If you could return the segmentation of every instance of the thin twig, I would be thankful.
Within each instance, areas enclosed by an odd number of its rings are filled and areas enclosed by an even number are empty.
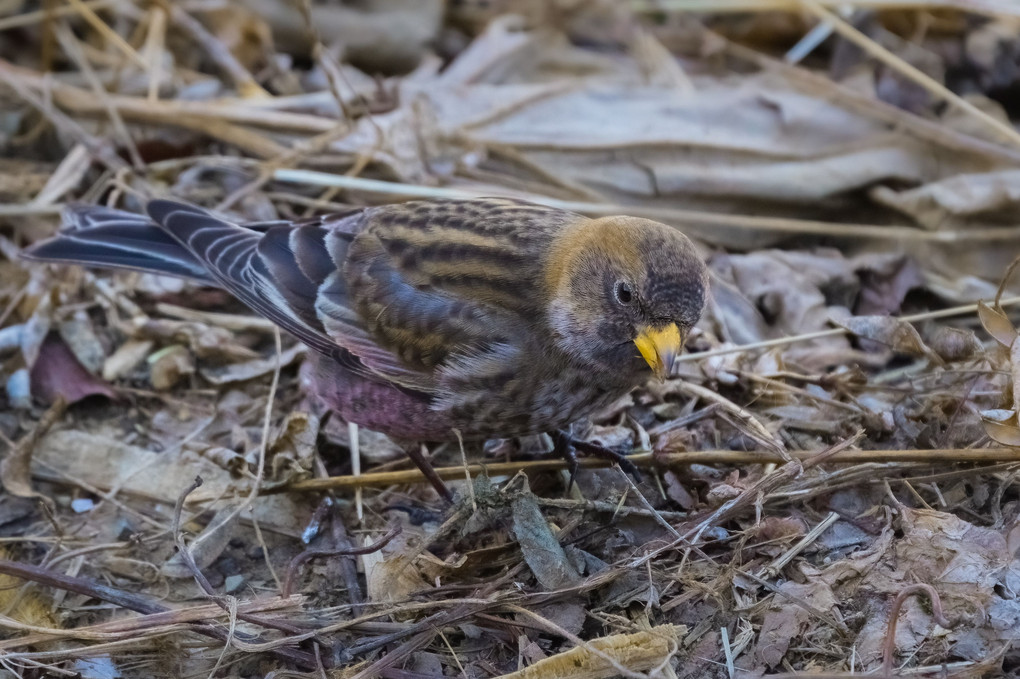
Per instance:
[[[1010,462],[1020,462],[1020,449],[995,447],[981,449],[951,448],[945,449],[841,450],[824,461],[829,464],[897,463],[936,465],[975,463],[980,464]],[[763,451],[708,450],[670,453],[637,453],[626,458],[639,468],[674,467],[695,464],[730,464],[734,465],[782,463],[784,459],[777,454]],[[373,487],[423,483],[427,481],[418,469],[387,472],[365,473],[356,477],[348,475],[305,480],[265,489],[266,495],[282,492],[319,492],[344,488]],[[534,473],[563,471],[568,468],[565,461],[552,459],[468,465],[467,470],[472,478],[485,474],[491,477],[510,476],[519,472]],[[465,467],[437,467],[436,472],[442,480],[463,479]],[[596,458],[585,458],[577,461],[582,469],[600,469],[612,466],[612,461]],[[789,451],[790,458],[804,462],[808,461],[823,451]]]
[[[673,224],[683,224],[687,230],[696,232],[700,228],[723,226],[770,233],[817,235],[835,238],[948,243],[965,242],[971,244],[979,242],[1020,241],[1020,229],[1014,226],[931,231],[912,227],[828,222],[811,220],[732,214],[666,207],[561,200],[533,193],[511,192],[498,186],[473,189],[435,187],[355,177],[302,169],[280,168],[273,171],[275,181],[305,185],[338,187],[361,192],[391,196],[401,199],[416,198],[439,199],[464,199],[488,196],[508,196],[523,198],[542,205],[593,216],[606,216],[622,214],[653,219]]]
[[[80,594],[148,615],[175,613],[171,609],[147,598],[82,578],[68,575],[25,563],[4,560],[0,560],[0,573]],[[281,658],[311,668],[315,666],[314,659],[310,654],[294,649],[280,647],[269,650]],[[194,632],[223,641],[227,639],[226,630],[220,626],[204,622],[196,622],[188,627]],[[244,635],[253,640],[257,640],[256,636]]]
[[[399,535],[402,529],[399,525],[395,525],[381,538],[375,542],[360,548],[314,549],[306,550],[292,559],[288,567],[282,593],[285,598],[291,595],[298,571],[303,564],[314,558],[333,556],[357,556],[369,554],[379,550],[386,546],[392,539]]]
[[[982,123],[1001,138],[1010,142],[1020,149],[1020,133],[1007,123],[1000,121],[950,90],[883,46],[879,44],[851,25],[841,17],[827,10],[816,0],[799,0],[802,6],[821,20],[827,22],[839,34],[872,56],[880,60],[924,89],[951,105],[964,111]]]
[[[184,30],[209,56],[232,81],[242,97],[266,97],[270,96],[231,52],[224,43],[211,33],[197,20],[189,14],[177,3],[168,3],[164,6],[169,7],[171,20],[180,28]]]
[[[832,8],[846,7],[877,10],[910,10],[931,11],[935,9],[949,9],[992,16],[1020,16],[1020,8],[1010,0],[819,0],[819,4]],[[634,10],[642,12],[709,12],[713,14],[755,12],[774,12],[778,11],[795,12],[801,8],[799,0],[630,0]]]
[[[79,15],[83,18],[108,41],[138,67],[144,71],[147,67],[145,60],[118,34],[101,19],[90,6],[81,0],[68,0],[69,3]]]
[[[851,334],[849,330],[842,327],[757,342],[751,344],[729,347],[691,354],[684,354],[677,357],[673,363],[696,361],[719,356],[748,351],[755,351],[831,337],[841,336]],[[917,313],[899,317],[901,321],[909,323],[940,319],[978,312],[979,303],[972,303],[933,311]],[[1000,307],[1010,307],[1020,305],[1020,295],[1000,300]]]
[[[0,31],[29,26],[39,23],[49,18],[57,18],[80,13],[80,7],[68,4],[55,6],[2,18],[0,18]],[[127,3],[122,3],[117,0],[85,0],[79,4],[89,10],[96,10]]]

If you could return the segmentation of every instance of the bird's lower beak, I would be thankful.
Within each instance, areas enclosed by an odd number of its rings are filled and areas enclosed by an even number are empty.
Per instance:
[[[673,323],[663,327],[646,326],[640,329],[637,337],[634,341],[642,356],[647,362],[656,377],[663,381],[670,373],[675,359],[681,353],[685,339],[677,324]]]

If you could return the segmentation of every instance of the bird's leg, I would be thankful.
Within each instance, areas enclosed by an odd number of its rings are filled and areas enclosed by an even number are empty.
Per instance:
[[[567,494],[572,490],[579,464],[576,454],[575,441],[570,435],[561,430],[557,430],[552,435],[554,446],[553,453],[562,457],[567,462],[569,473],[569,479],[566,490]]]
[[[423,451],[425,450],[424,444],[414,443],[405,447],[405,452],[435,489],[445,500],[451,504],[453,503],[454,497],[452,493],[444,482],[437,473],[429,460]]]
[[[565,431],[559,430],[553,435],[554,445],[554,452],[562,456],[567,461],[570,472],[570,482],[568,486],[568,492],[572,487],[578,466],[576,453],[579,451],[589,456],[595,456],[610,460],[619,465],[622,470],[636,480],[640,482],[640,474],[637,468],[624,454],[600,444],[581,440],[573,437]]]

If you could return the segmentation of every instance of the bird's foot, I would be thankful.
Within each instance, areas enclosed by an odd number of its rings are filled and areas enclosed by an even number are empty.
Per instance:
[[[559,430],[552,435],[554,446],[554,453],[559,455],[566,460],[570,474],[567,489],[568,494],[572,489],[579,466],[576,452],[580,452],[587,456],[599,457],[610,460],[619,465],[622,470],[637,481],[641,479],[638,469],[623,453],[600,444],[581,440],[573,437],[567,432]]]

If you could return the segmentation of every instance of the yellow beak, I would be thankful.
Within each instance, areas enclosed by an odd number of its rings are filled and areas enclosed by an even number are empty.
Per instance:
[[[685,339],[676,323],[672,323],[664,327],[657,327],[646,326],[640,329],[637,337],[634,341],[641,354],[651,368],[656,377],[663,380],[670,374],[675,358],[681,353]]]

